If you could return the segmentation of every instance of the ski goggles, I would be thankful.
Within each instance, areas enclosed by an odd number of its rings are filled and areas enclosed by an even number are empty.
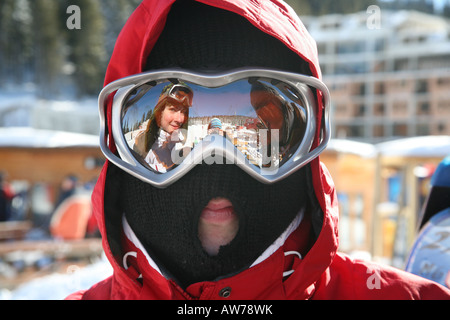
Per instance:
[[[196,165],[202,163],[235,164],[257,180],[267,184],[279,181],[305,165],[318,156],[326,147],[330,138],[330,123],[329,119],[330,99],[329,91],[324,83],[314,77],[266,69],[243,69],[220,74],[198,73],[181,70],[165,70],[143,73],[124,78],[111,83],[102,90],[99,96],[101,148],[107,159],[130,174],[156,187],[165,188],[179,179]],[[320,140],[313,149],[313,142],[317,131],[316,122],[321,123]],[[321,121],[317,121],[318,99],[322,100],[323,112]],[[110,119],[105,116],[112,95],[112,105]],[[107,132],[107,120],[111,121],[111,132]]]

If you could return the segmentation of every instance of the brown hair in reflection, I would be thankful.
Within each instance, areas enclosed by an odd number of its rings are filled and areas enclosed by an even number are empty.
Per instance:
[[[175,131],[179,129],[187,129],[189,114],[189,108],[192,106],[193,92],[185,83],[171,83],[164,88],[160,96],[151,116],[148,121],[147,127],[143,133],[136,137],[133,149],[136,152],[144,158],[145,158],[158,138],[161,129],[170,136]]]

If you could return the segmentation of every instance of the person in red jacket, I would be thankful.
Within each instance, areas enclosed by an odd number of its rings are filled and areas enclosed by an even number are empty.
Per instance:
[[[107,160],[92,195],[93,209],[98,221],[106,254],[114,270],[113,275],[87,290],[75,293],[67,299],[157,299],[208,300],[233,299],[450,299],[450,292],[444,287],[425,279],[390,267],[354,260],[338,252],[338,209],[336,192],[330,175],[318,157],[330,139],[330,99],[328,90],[322,82],[316,45],[293,10],[280,0],[230,0],[168,1],[144,0],[130,18],[119,36],[106,73],[105,87],[99,97],[100,113],[102,122],[101,145]],[[164,173],[154,172],[132,148],[135,132],[152,113],[157,97],[165,86],[182,82],[187,84],[193,92],[183,154],[171,153],[176,167]],[[212,118],[219,118],[227,135],[207,134],[207,125]],[[181,98],[174,91],[173,100]]]

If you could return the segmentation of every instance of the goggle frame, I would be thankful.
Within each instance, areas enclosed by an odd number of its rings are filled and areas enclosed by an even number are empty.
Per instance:
[[[270,184],[280,181],[307,164],[317,157],[326,148],[331,137],[330,116],[331,103],[329,90],[325,84],[315,77],[270,69],[254,68],[250,69],[241,69],[218,73],[203,73],[187,70],[176,69],[151,71],[130,76],[114,81],[103,88],[98,97],[100,120],[100,147],[106,158],[120,168],[133,176],[158,188],[165,188],[177,181],[195,166],[205,160],[205,156],[217,154],[227,159],[227,163],[234,163],[251,176],[261,183]],[[140,163],[133,155],[129,149],[122,132],[121,115],[124,101],[133,90],[148,82],[166,79],[180,79],[184,81],[211,88],[224,86],[233,82],[248,78],[268,78],[273,79],[297,89],[306,105],[307,113],[307,125],[304,137],[302,141],[292,157],[276,170],[258,167],[253,164],[227,139],[218,139],[218,135],[206,143],[201,143],[193,148],[187,158],[174,169],[163,174],[154,172]],[[112,134],[119,156],[112,152],[109,145],[107,110],[108,106],[107,102],[109,97],[114,93],[111,112]],[[322,101],[321,141],[317,147],[311,150],[312,145],[316,135],[317,108],[316,97]],[[321,92],[315,96],[311,87]]]

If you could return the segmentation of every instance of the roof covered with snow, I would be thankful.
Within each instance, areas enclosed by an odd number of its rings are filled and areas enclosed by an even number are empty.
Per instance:
[[[345,153],[357,155],[362,157],[366,157],[368,158],[376,156],[376,147],[372,144],[343,139],[331,139],[326,149],[328,151],[339,153]]]
[[[441,157],[443,158],[450,155],[450,136],[421,136],[419,137],[415,137],[400,139],[382,143],[376,145],[379,154],[383,156],[394,156],[417,157]]]
[[[82,147],[99,147],[99,137],[95,135],[58,131],[36,129],[28,127],[7,127],[5,128],[0,128],[0,148],[12,147],[19,148],[59,148]]]

